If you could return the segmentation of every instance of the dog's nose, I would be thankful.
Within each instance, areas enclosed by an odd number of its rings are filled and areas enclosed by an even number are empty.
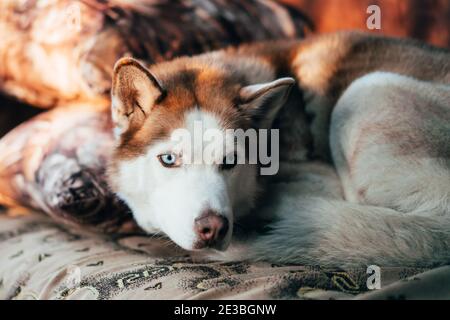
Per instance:
[[[228,231],[229,226],[228,219],[218,214],[212,210],[207,210],[204,214],[195,220],[195,231],[197,235],[199,240],[196,245],[196,249],[199,249],[207,247],[213,247],[221,242],[225,237]]]

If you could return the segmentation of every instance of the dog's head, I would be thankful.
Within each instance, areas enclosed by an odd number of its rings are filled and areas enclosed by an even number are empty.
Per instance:
[[[248,212],[254,202],[257,191],[258,164],[237,162],[239,157],[247,148],[236,147],[236,137],[231,129],[267,128],[284,102],[294,79],[286,78],[273,81],[274,75],[268,65],[244,60],[238,69],[235,61],[212,55],[195,58],[184,58],[156,65],[148,69],[134,59],[124,58],[118,61],[114,70],[112,90],[112,114],[117,142],[112,160],[108,169],[108,179],[113,190],[129,205],[138,224],[149,233],[164,233],[180,246],[189,251],[209,247],[225,251],[230,241],[235,218]]]

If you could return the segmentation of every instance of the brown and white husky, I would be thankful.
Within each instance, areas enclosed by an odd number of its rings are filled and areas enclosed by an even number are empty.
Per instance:
[[[224,257],[341,267],[375,264],[386,266],[433,265],[450,262],[450,52],[410,40],[402,40],[357,33],[344,32],[295,41],[270,42],[243,46],[157,64],[147,68],[132,58],[122,58],[115,66],[112,90],[112,114],[116,127],[117,145],[108,172],[111,187],[130,207],[138,224],[147,232],[165,234],[184,249],[202,252],[209,248],[222,250]],[[269,159],[276,164],[271,175],[263,175],[261,169],[268,166],[259,153],[257,162],[237,161],[235,131],[248,132],[246,143],[237,147],[244,155],[243,160],[249,160],[252,134],[258,140],[271,129],[278,129],[279,135],[271,135],[258,149],[271,150]],[[251,224],[262,217],[271,220],[265,233],[252,237],[242,246],[228,248],[235,223]],[[223,139],[206,139],[211,143],[199,144],[174,139],[175,131],[195,135],[199,124],[202,130],[223,133]]]

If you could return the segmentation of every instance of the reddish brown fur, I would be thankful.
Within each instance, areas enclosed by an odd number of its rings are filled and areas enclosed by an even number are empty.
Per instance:
[[[251,126],[251,121],[244,111],[239,108],[239,91],[242,87],[251,83],[250,79],[246,78],[246,75],[236,72],[227,63],[223,63],[227,58],[219,60],[205,55],[197,58],[183,58],[153,66],[150,70],[164,89],[164,97],[154,103],[152,107],[143,106],[143,109],[151,109],[149,113],[139,126],[131,128],[124,133],[115,154],[118,159],[128,159],[143,154],[148,146],[160,139],[167,138],[174,129],[182,127],[186,111],[197,107],[216,115],[224,128],[247,128]],[[121,100],[132,105],[137,91],[133,88],[128,86],[121,90],[113,88],[113,96],[117,92],[129,92],[128,96],[121,95]],[[242,59],[243,64],[248,63],[247,59]]]

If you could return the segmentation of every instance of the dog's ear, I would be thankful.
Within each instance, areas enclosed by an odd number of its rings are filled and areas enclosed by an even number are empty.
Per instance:
[[[271,82],[251,85],[241,88],[239,95],[240,106],[254,119],[260,128],[270,128],[278,112],[287,100],[291,89],[295,81],[293,78],[288,77],[286,78],[281,78]]]
[[[154,105],[161,101],[165,97],[165,92],[158,79],[145,67],[136,60],[128,57],[117,61],[114,68],[111,93],[112,97],[112,117],[115,127],[115,134],[119,135],[129,130],[138,129],[150,113]]]

